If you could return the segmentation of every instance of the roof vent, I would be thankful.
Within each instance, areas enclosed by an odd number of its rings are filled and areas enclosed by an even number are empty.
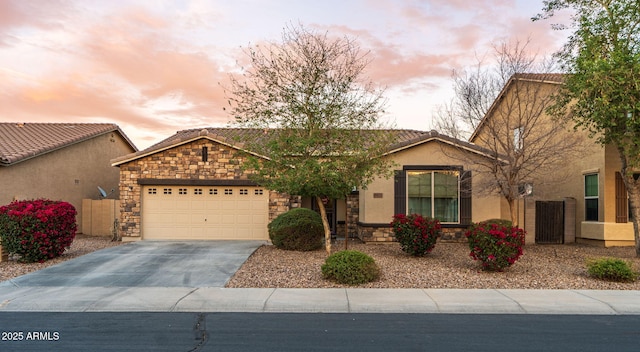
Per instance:
[[[199,133],[199,136],[207,136],[208,134],[208,130],[206,128],[202,129]]]

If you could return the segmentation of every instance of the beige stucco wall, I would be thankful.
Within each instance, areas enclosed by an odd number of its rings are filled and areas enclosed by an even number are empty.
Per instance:
[[[14,200],[18,200],[42,198],[70,202],[78,212],[77,220],[78,232],[82,232],[82,198],[98,199],[99,194],[97,185],[108,191],[115,190],[108,198],[118,199],[119,170],[110,164],[111,159],[133,152],[131,147],[118,132],[110,132],[82,142],[6,167],[0,167],[0,183],[2,187],[0,194],[0,204],[7,204]]]
[[[573,197],[576,201],[576,216],[575,221],[576,237],[595,240],[605,235],[602,231],[599,236],[594,237],[593,234],[596,229],[600,229],[604,231],[604,227],[583,226],[585,219],[584,175],[597,173],[599,184],[599,222],[615,224],[615,173],[620,170],[620,162],[614,147],[610,146],[602,146],[593,142],[585,147],[581,157],[567,159],[565,163],[556,171],[566,177],[563,182],[547,182],[544,178],[534,181],[534,193],[529,199],[534,202],[538,200],[562,200]],[[528,223],[532,230],[535,218],[531,217]],[[588,234],[583,234],[586,228],[590,229]],[[534,204],[531,209],[535,209]]]
[[[630,222],[626,223],[604,222],[583,222],[581,225],[581,237],[577,240],[580,242],[590,243],[596,241],[607,247],[616,246],[632,246],[635,244],[633,228],[633,224]]]
[[[394,169],[402,169],[403,165],[448,166],[462,166],[466,170],[474,171],[473,164],[473,158],[480,157],[467,151],[463,151],[437,141],[430,141],[420,145],[395,153],[389,156],[397,165]],[[383,178],[377,178],[364,190],[360,190],[360,222],[370,224],[381,224],[390,223],[394,214],[394,181],[392,177],[387,179]],[[505,205],[499,196],[483,194],[474,192],[472,196],[472,222],[480,221],[492,218],[508,218],[508,206],[505,213]],[[476,190],[482,176],[472,173],[472,189]]]

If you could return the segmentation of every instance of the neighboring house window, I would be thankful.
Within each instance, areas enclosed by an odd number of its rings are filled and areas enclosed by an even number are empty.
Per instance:
[[[598,206],[599,201],[598,182],[598,174],[586,174],[585,177],[585,221],[598,221],[598,215],[599,211]]]
[[[524,145],[523,139],[524,127],[520,126],[522,127],[515,128],[513,131],[514,140],[513,138],[514,146],[515,151],[519,151],[523,149],[523,145]]]
[[[395,182],[395,214],[410,214],[415,213],[439,219],[444,224],[458,224],[467,225],[471,223],[471,172],[463,171],[461,167],[441,166],[407,166],[402,170],[396,171]]]

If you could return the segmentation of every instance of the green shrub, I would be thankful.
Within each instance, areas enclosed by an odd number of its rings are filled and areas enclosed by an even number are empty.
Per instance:
[[[329,256],[321,267],[323,278],[335,281],[342,284],[352,285],[356,285],[377,280],[380,275],[380,270],[373,258],[366,254],[358,251],[350,250],[344,250],[333,254]]]
[[[323,247],[324,229],[320,215],[311,209],[303,208],[296,208],[277,216],[268,226],[269,237],[274,245],[278,248],[287,250],[308,251],[319,249]]]
[[[511,223],[503,220],[488,220],[473,225],[465,234],[468,240],[468,244],[471,251],[470,256],[475,260],[481,261],[483,270],[490,271],[502,271],[516,262],[523,253],[522,247],[525,240],[525,231],[519,228],[511,226]]]
[[[432,251],[436,243],[438,234],[441,227],[440,222],[436,219],[429,218],[416,214],[406,215],[402,214],[398,214],[393,217],[391,224],[394,234],[395,239],[399,242],[403,251],[413,256],[423,256]]]
[[[0,207],[0,241],[4,249],[10,254],[15,254],[20,256],[18,260],[22,262],[41,262],[62,255],[66,248],[69,248],[75,237],[76,229],[76,210],[72,205],[66,202],[53,201],[45,199],[23,201],[15,201],[7,205]]]
[[[510,220],[502,219],[490,219],[482,221],[482,223],[486,223],[495,224],[505,227],[512,227],[513,225],[511,221]]]
[[[587,267],[589,275],[596,278],[604,280],[620,282],[632,282],[636,280],[639,274],[633,270],[630,263],[621,259],[613,258],[600,258],[587,261]]]

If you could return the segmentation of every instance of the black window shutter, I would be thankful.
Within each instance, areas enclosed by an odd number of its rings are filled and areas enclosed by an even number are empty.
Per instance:
[[[461,176],[460,193],[460,220],[462,225],[470,225],[472,222],[472,182],[471,171],[463,171]]]
[[[404,170],[396,170],[394,176],[394,214],[406,214],[406,174]]]

